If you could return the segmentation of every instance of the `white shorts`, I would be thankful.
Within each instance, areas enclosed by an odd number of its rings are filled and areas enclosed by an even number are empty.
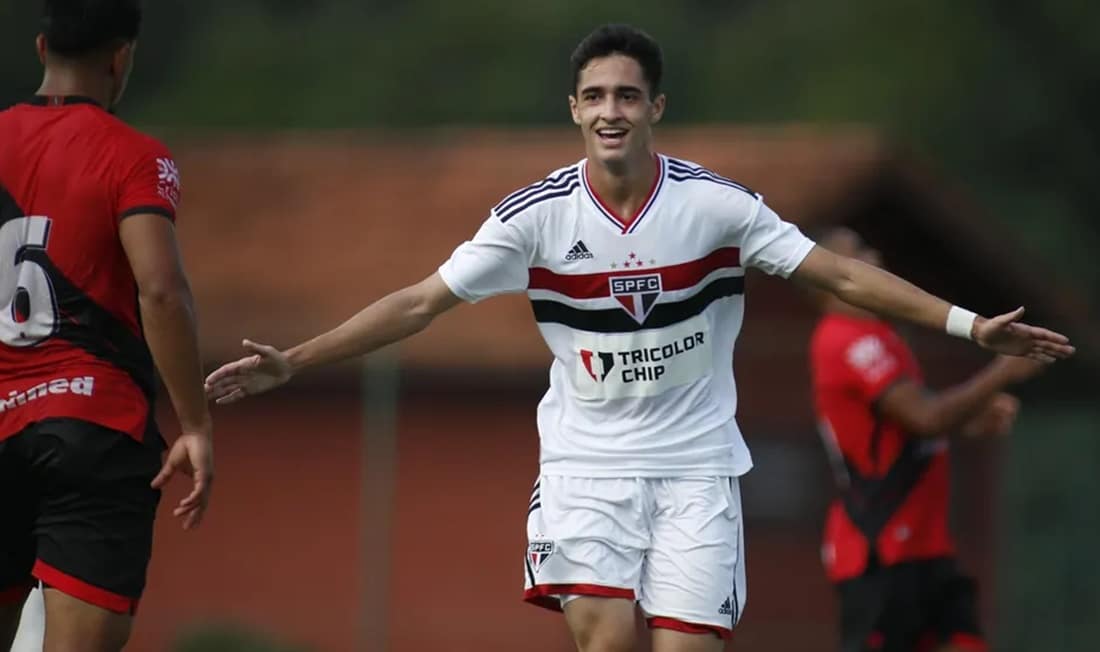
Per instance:
[[[525,600],[558,611],[567,600],[583,595],[637,600],[650,626],[694,633],[714,633],[726,639],[739,619],[747,597],[744,558],[743,529],[738,480],[732,477],[666,478],[593,478],[541,476],[534,486],[527,522],[528,548],[525,560]]]

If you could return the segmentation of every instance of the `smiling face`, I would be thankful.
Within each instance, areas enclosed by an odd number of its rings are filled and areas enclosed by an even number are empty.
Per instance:
[[[574,123],[581,128],[588,158],[612,167],[620,167],[635,162],[647,162],[651,158],[652,125],[658,122],[663,114],[666,101],[664,94],[654,96],[641,64],[630,56],[614,53],[607,56],[593,58],[579,71],[575,93],[568,98]]]

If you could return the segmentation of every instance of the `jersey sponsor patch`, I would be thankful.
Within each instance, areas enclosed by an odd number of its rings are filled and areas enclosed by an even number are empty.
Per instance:
[[[157,158],[156,162],[158,169],[158,194],[164,199],[170,202],[174,208],[178,208],[181,188],[181,182],[179,170],[177,166],[173,160],[168,158]]]
[[[69,393],[81,396],[93,397],[95,378],[91,376],[82,376],[71,378],[57,378],[45,381],[24,389],[11,390],[6,397],[0,396],[0,413],[20,408],[30,402],[50,395],[65,394]]]
[[[871,334],[860,338],[850,345],[846,352],[846,359],[849,366],[869,382],[875,382],[890,373],[896,368],[897,360],[889,351],[884,343],[877,335]]]
[[[576,389],[580,397],[588,399],[620,398],[658,395],[674,387],[694,382],[710,373],[713,353],[708,325],[704,316],[698,316],[666,328],[640,331],[627,334],[604,334],[581,332],[575,334]]]

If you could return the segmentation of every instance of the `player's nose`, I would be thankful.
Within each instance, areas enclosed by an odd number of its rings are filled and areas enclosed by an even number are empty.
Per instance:
[[[602,121],[608,124],[613,124],[621,120],[624,115],[621,104],[614,96],[610,95],[603,100],[600,106],[599,115]]]

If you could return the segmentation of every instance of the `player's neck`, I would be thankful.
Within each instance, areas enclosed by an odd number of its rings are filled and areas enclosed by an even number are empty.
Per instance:
[[[625,161],[617,165],[608,165],[592,158],[587,159],[586,173],[588,182],[599,197],[620,215],[633,215],[648,197],[653,186],[655,174],[655,156],[652,152],[646,151],[638,156],[636,160]]]
[[[107,108],[111,102],[112,86],[109,79],[95,80],[85,71],[76,67],[60,66],[51,66],[47,68],[37,94],[47,96],[77,96],[86,97],[95,101],[101,106]]]

